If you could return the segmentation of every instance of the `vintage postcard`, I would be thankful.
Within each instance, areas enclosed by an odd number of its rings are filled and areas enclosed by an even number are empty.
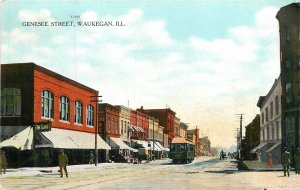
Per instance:
[[[0,189],[142,189],[300,189],[300,83],[300,2],[295,0],[164,0],[110,0],[68,0],[58,1],[42,0],[0,0],[1,121],[0,126]]]

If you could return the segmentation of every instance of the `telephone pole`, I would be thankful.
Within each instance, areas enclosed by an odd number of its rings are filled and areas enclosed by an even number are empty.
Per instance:
[[[239,141],[240,141],[239,147],[238,158],[240,161],[242,158],[241,154],[242,148],[242,135],[243,137],[242,132],[242,122],[244,118],[243,117],[244,114],[242,113],[238,114],[235,114],[239,116],[240,122],[240,127],[239,131],[240,133],[240,137]]]

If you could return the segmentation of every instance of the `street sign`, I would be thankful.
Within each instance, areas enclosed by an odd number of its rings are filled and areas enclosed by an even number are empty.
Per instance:
[[[52,126],[50,125],[52,124],[51,121],[46,121],[44,122],[40,122],[34,123],[35,131],[36,132],[43,132],[50,131]]]

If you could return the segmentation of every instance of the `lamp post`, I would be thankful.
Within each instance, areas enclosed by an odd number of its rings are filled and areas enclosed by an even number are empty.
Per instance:
[[[98,151],[97,144],[98,128],[98,103],[101,102],[102,102],[102,100],[98,100],[98,97],[103,97],[98,95],[96,96],[91,96],[89,97],[94,98],[96,99],[90,101],[92,102],[96,102],[96,117],[95,132],[95,166],[97,166],[98,160]]]
[[[153,143],[153,160],[155,160],[155,138],[154,134],[155,136],[154,129],[154,118],[152,119],[153,121],[153,139],[152,137]]]

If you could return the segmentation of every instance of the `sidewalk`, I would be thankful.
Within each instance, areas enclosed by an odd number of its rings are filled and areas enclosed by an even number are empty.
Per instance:
[[[281,164],[273,165],[273,167],[271,168],[268,167],[268,163],[263,163],[257,160],[253,160],[255,161],[242,161],[243,165],[243,166],[247,168],[247,170],[254,171],[282,171],[283,169]]]

